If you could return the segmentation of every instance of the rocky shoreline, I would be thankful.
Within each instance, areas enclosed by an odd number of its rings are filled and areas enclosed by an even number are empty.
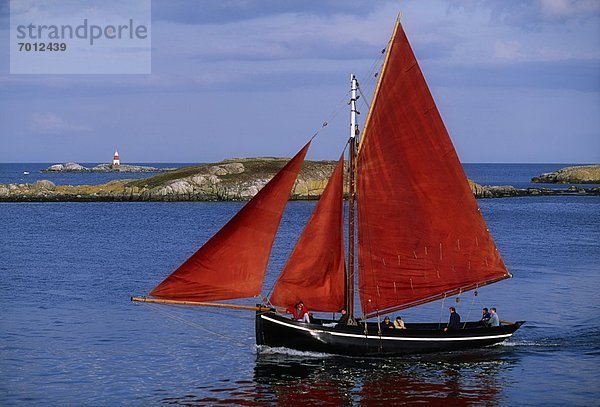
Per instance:
[[[116,201],[120,202],[141,201],[245,201],[254,196],[285,164],[288,159],[282,158],[250,158],[226,160],[220,163],[186,167],[155,175],[151,177],[137,180],[117,180],[99,185],[57,185],[44,179],[31,184],[0,184],[0,202],[99,202]],[[336,161],[312,161],[306,160],[292,191],[290,200],[314,200],[320,197],[335,166]],[[483,186],[469,180],[472,191],[476,198],[493,198],[531,196],[584,195],[600,195],[600,187],[585,188],[573,186],[563,189],[535,188],[519,189],[512,186]]]
[[[94,167],[85,167],[77,163],[69,162],[71,163],[58,164],[54,164],[40,172],[46,172],[132,172],[130,173],[158,172],[172,171],[177,168],[160,168],[148,166],[144,166],[123,164],[116,166],[106,163],[98,165]]]
[[[516,188],[513,186],[508,185],[504,186],[483,186],[469,180],[469,183],[476,198],[496,198],[511,197],[534,196],[571,196],[576,195],[580,196],[585,195],[600,195],[600,187],[583,187],[571,186],[567,188]]]
[[[566,167],[550,173],[545,173],[532,178],[531,181],[535,183],[559,183],[563,184],[567,183],[572,184],[600,184],[600,164],[595,165],[577,166],[570,167]]]

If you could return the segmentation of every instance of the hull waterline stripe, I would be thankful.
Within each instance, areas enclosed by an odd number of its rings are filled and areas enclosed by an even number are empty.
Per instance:
[[[452,341],[481,340],[505,338],[512,336],[512,333],[506,334],[493,335],[473,337],[436,338],[431,338],[423,337],[425,338],[407,337],[393,337],[366,335],[350,334],[348,333],[334,332],[308,328],[291,324],[262,315],[261,318],[277,324],[292,328],[294,329],[306,331],[312,333],[324,333],[336,336],[350,337],[372,339],[388,340],[407,341],[446,341],[444,342]]]

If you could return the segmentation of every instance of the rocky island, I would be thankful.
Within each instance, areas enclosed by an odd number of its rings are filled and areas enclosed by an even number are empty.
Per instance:
[[[250,158],[230,159],[217,163],[185,167],[138,180],[117,180],[99,185],[57,185],[45,179],[31,184],[0,184],[0,202],[41,202],[74,201],[88,202],[95,201],[243,201],[251,198],[286,164],[288,158]],[[306,160],[293,187],[290,200],[305,200],[318,199],[323,191],[337,161],[314,161]],[[512,186],[485,186],[469,181],[474,195],[478,198],[549,195],[600,195],[600,188],[579,188],[574,186],[564,189],[535,188],[519,189]]]
[[[85,167],[77,163],[69,162],[70,163],[58,164],[54,164],[40,172],[133,172],[162,172],[175,170],[175,168],[159,168],[148,166],[121,164],[117,166],[106,163],[98,165],[94,167]]]
[[[550,173],[545,173],[532,178],[531,181],[535,183],[555,183],[586,184],[600,184],[600,164],[594,164],[596,165],[576,166],[563,168]]]
[[[163,173],[147,178],[135,180],[117,180],[99,185],[56,185],[46,180],[30,184],[16,184],[0,185],[0,201],[119,201],[237,201],[250,199],[282,168],[289,158],[246,158],[225,160],[219,163],[185,167]],[[291,199],[317,199],[324,189],[336,163],[335,161],[312,161],[306,160],[292,191]]]

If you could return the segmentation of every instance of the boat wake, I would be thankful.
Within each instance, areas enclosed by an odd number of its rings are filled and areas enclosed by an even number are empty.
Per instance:
[[[294,356],[299,357],[322,358],[329,358],[335,355],[324,353],[305,351],[300,351],[283,347],[271,347],[260,345],[256,345],[257,353],[263,355],[267,355],[272,354]]]
[[[557,343],[553,343],[546,341],[520,340],[509,340],[504,342],[493,345],[494,346],[517,347],[557,347],[561,345]]]

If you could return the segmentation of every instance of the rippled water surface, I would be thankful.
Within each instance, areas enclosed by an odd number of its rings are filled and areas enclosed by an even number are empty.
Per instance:
[[[265,405],[294,403],[344,405],[430,402],[451,405],[594,405],[600,396],[600,328],[595,321],[600,313],[600,197],[527,197],[485,200],[479,202],[504,259],[515,277],[479,290],[479,297],[466,292],[457,306],[463,318],[478,319],[481,306],[497,306],[501,319],[528,321],[506,344],[476,351],[381,359],[351,358],[302,353],[280,349],[258,349],[255,345],[252,313],[130,303],[129,296],[148,292],[213,234],[242,205],[238,203],[94,203],[0,204],[0,309],[0,405],[95,405],[216,404]],[[293,202],[288,205],[269,265],[265,294],[272,285],[313,206],[314,202]],[[445,320],[450,299],[401,312],[407,321]]]

